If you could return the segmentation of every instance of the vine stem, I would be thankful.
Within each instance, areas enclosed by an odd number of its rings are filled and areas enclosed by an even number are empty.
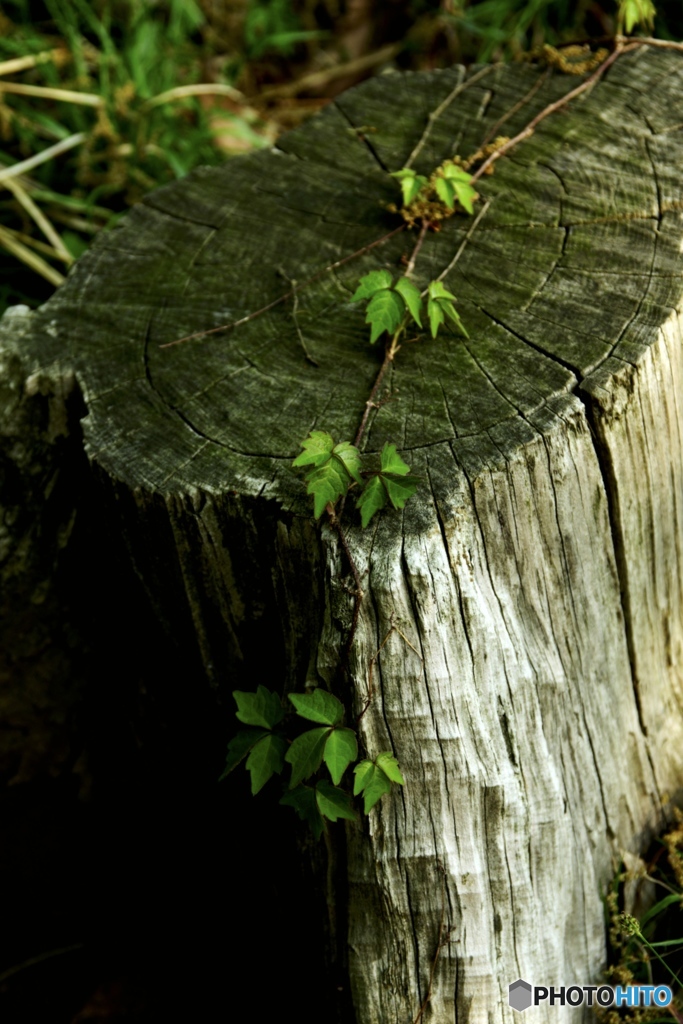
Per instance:
[[[357,449],[363,439],[371,409],[375,406],[375,398],[381,385],[387,370],[401,346],[397,343],[402,330],[402,327],[392,338],[390,342],[386,347],[384,359],[377,375],[370,393],[366,402],[365,407],[358,430],[353,443]]]
[[[460,258],[462,254],[478,225],[490,207],[492,200],[487,200],[481,208],[460,245],[453,258],[447,266],[439,275],[435,280],[442,281],[448,275]],[[421,297],[424,297],[428,292],[428,288],[421,291]]]
[[[618,34],[615,37],[615,41],[618,46],[622,44],[630,44],[633,46],[649,46],[657,48],[665,48],[683,51],[683,43],[669,40],[665,40],[651,37],[642,37],[634,38]]]
[[[414,269],[416,259],[424,241],[425,236],[429,226],[429,222],[425,220],[422,224],[417,242],[410,257],[405,273],[404,277],[410,277]]]
[[[500,127],[532,99],[535,94],[545,83],[549,77],[550,69],[547,69],[538,79],[527,93],[502,116],[498,120],[487,133],[480,144],[480,148],[483,148],[491,139],[496,137]]]
[[[625,44],[617,43],[615,49],[584,82],[555,102],[548,105],[542,110],[528,123],[524,129],[493,153],[485,160],[471,177],[471,182],[475,181],[485,174],[495,161],[532,134],[539,123],[552,114],[592,87],[621,55],[637,48],[641,44],[636,42]]]
[[[361,606],[364,596],[360,574],[350,549],[340,521],[345,505],[345,494],[338,511],[329,503],[326,509],[330,525],[337,535],[351,570],[355,582],[354,605],[352,620],[339,667],[339,673],[345,673],[348,666],[348,661],[357,629]],[[394,334],[386,346],[384,358],[367,399],[359,427],[354,440],[354,446],[358,448],[364,436],[371,410],[376,405],[375,400],[388,369],[400,348],[399,339],[404,328],[400,327]],[[407,265],[405,276],[411,274],[430,223],[424,221]]]

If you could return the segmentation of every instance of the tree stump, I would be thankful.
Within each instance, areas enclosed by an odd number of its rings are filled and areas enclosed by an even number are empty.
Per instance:
[[[424,240],[413,278],[423,289],[466,244],[444,282],[455,295],[470,338],[444,334],[403,345],[365,439],[366,452],[394,443],[423,483],[403,511],[384,511],[362,532],[349,499],[343,525],[366,590],[349,665],[349,703],[367,752],[394,751],[405,774],[405,789],[384,797],[363,822],[348,824],[338,854],[346,887],[339,919],[358,1024],[404,1024],[418,1017],[433,1023],[511,1021],[507,986],[521,976],[533,984],[595,984],[606,959],[602,898],[624,850],[640,851],[683,794],[683,394],[681,388],[683,58],[643,48],[619,59],[593,89],[545,120],[477,185],[489,207],[471,234],[472,218],[456,216]],[[161,624],[197,647],[218,699],[231,706],[230,690],[263,684],[286,691],[332,683],[353,613],[348,568],[336,534],[317,524],[293,459],[311,428],[352,441],[382,357],[351,296],[361,275],[381,267],[396,269],[415,241],[406,231],[323,274],[289,300],[235,328],[162,349],[163,344],[242,319],[401,224],[387,208],[399,195],[393,178],[422,139],[414,167],[427,175],[449,155],[470,156],[487,136],[517,134],[535,114],[576,86],[577,79],[519,66],[382,76],[351,90],[270,151],[243,156],[152,193],[115,229],[101,235],[51,302],[33,314],[12,313],[1,336],[34,388],[74,377],[85,407],[83,434],[90,465]],[[574,1020],[577,1011],[555,1006],[538,1020]]]

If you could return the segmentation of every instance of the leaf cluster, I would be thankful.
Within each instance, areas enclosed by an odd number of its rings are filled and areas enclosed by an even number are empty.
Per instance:
[[[369,300],[366,313],[366,321],[371,327],[371,345],[385,332],[394,337],[411,319],[422,329],[423,296],[415,284],[406,276],[399,277],[395,282],[389,270],[373,271],[362,277],[351,301]],[[440,281],[431,281],[427,290],[427,310],[432,337],[436,337],[440,325],[448,319],[452,321],[464,335],[468,336],[460,317],[455,309],[456,297],[444,287]]]
[[[433,223],[446,219],[459,211],[463,211],[471,215],[478,195],[472,184],[472,176],[455,158],[444,161],[429,177],[418,174],[411,168],[404,168],[391,174],[399,181],[402,193],[403,206],[400,212],[406,221],[412,225],[418,221]]]
[[[222,780],[246,758],[246,768],[250,772],[252,794],[256,795],[275,774],[281,774],[287,764],[291,767],[289,786],[279,802],[292,808],[309,824],[317,839],[325,828],[325,820],[357,819],[350,794],[340,787],[344,774],[358,756],[358,745],[355,731],[343,725],[344,707],[334,695],[319,688],[309,693],[291,693],[288,698],[298,717],[314,724],[290,740],[283,724],[286,713],[277,694],[260,685],[255,692],[233,691],[237,706],[236,718],[245,725],[229,743]],[[392,781],[403,785],[403,779],[396,760],[390,752],[378,755],[375,762],[361,761],[355,768],[354,796],[363,793],[366,814],[385,792],[390,790]],[[324,764],[332,781],[317,778],[314,785],[304,785]]]
[[[342,442],[336,445],[331,435],[321,431],[312,431],[302,443],[303,450],[293,461],[293,467],[310,466],[314,467],[306,474],[307,492],[314,496],[314,510],[316,519],[320,517],[328,504],[334,505],[341,496],[346,494],[352,483],[362,485],[360,452],[349,442]]]
[[[370,810],[386,792],[390,791],[392,782],[401,785],[405,783],[396,759],[391,752],[385,752],[378,755],[374,762],[370,760],[363,760],[354,768],[354,797],[363,793],[364,803],[364,813],[368,814]]]
[[[386,443],[381,453],[379,470],[367,471],[363,469],[363,458],[355,447],[348,442],[336,444],[330,435],[322,431],[313,431],[302,443],[303,452],[293,460],[293,466],[313,466],[306,476],[307,492],[314,497],[314,517],[319,518],[328,505],[332,506],[356,484],[361,488],[356,504],[361,513],[362,526],[366,528],[375,513],[389,504],[395,509],[403,509],[407,500],[415,493],[420,478],[410,475],[410,468],[399,455],[395,445]]]
[[[623,26],[626,34],[631,34],[636,25],[641,25],[646,29],[653,30],[656,11],[655,5],[649,0],[619,0],[618,15],[618,23]]]
[[[420,292],[414,283],[404,276],[395,281],[388,270],[383,270],[372,271],[360,279],[359,285],[352,297],[351,303],[369,299],[366,314],[366,321],[371,327],[370,343],[373,344],[385,331],[391,335],[395,333],[408,315],[421,327],[421,314],[422,300]]]

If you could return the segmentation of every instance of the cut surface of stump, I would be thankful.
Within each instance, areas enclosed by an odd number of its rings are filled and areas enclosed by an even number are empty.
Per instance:
[[[681,311],[683,307],[683,58],[643,48],[618,60],[590,92],[549,118],[476,184],[487,210],[470,236],[473,217],[455,216],[424,240],[412,278],[422,290],[463,250],[446,278],[469,334],[420,332],[396,357],[361,447],[370,454],[393,442],[422,484],[403,512],[385,511],[363,532],[349,498],[343,524],[366,591],[350,661],[351,704],[366,755],[393,750],[407,782],[346,832],[346,947],[358,1024],[406,1024],[425,1006],[423,1021],[440,1024],[512,1021],[507,986],[520,977],[535,985],[597,982],[606,957],[602,899],[623,850],[639,851],[683,792],[683,417]],[[369,346],[364,308],[349,301],[362,274],[384,267],[398,274],[417,237],[408,230],[340,264],[402,223],[386,208],[399,200],[394,178],[423,139],[413,167],[426,175],[447,157],[472,155],[490,132],[515,136],[540,110],[576,86],[575,78],[551,76],[497,129],[498,122],[531,92],[542,70],[495,66],[468,87],[465,70],[382,76],[348,92],[271,151],[240,157],[150,194],[117,229],[102,235],[51,302],[5,334],[34,378],[74,374],[87,410],[83,425],[86,450],[161,621],[196,638],[208,676],[224,697],[250,680],[286,690],[332,684],[352,614],[348,567],[335,534],[313,522],[310,499],[292,461],[312,428],[352,441],[382,358],[381,345]],[[338,262],[290,299],[237,327],[163,349],[185,335],[241,320]],[[538,1011],[538,1020],[575,1020],[578,1010],[556,1007]],[[280,677],[262,676],[275,656]]]

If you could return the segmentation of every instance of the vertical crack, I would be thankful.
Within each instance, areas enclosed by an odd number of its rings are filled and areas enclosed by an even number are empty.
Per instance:
[[[647,737],[647,731],[643,715],[636,667],[632,605],[628,582],[628,572],[624,538],[619,524],[621,520],[616,474],[612,457],[604,437],[594,403],[588,396],[577,389],[575,394],[583,404],[598,468],[601,475],[607,506],[608,524],[610,531],[620,591],[620,600],[632,683],[641,731]]]

